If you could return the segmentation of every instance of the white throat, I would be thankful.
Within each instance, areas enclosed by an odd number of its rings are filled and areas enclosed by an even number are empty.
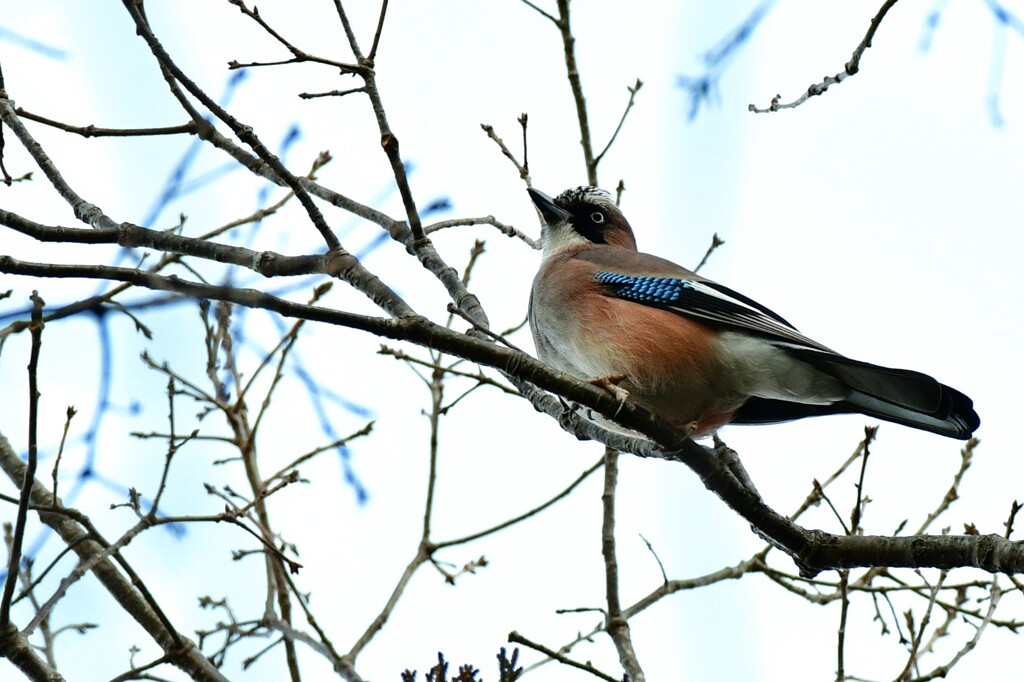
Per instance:
[[[542,245],[543,249],[542,262],[570,248],[577,248],[581,246],[592,245],[592,243],[581,235],[566,222],[553,226],[544,225],[542,236]]]

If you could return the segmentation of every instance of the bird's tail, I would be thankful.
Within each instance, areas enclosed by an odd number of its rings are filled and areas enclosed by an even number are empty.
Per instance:
[[[831,406],[833,412],[858,412],[866,415],[958,439],[968,439],[980,425],[980,420],[969,397],[925,374],[908,370],[887,368],[854,360],[835,354],[812,349],[787,347],[786,350],[802,361],[838,379],[850,390],[845,400]]]

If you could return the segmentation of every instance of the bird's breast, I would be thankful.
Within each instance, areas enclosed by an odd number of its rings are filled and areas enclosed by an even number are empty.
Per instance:
[[[677,313],[608,296],[586,266],[568,259],[564,262],[544,263],[535,280],[531,299],[530,322],[539,356],[546,363],[584,379],[620,374],[628,377],[620,384],[641,404],[678,426],[707,421],[709,430],[725,423],[744,400],[734,389],[719,356],[718,332]]]

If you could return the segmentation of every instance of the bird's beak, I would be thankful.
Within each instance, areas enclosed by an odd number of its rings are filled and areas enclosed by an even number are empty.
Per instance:
[[[571,216],[569,212],[556,205],[551,197],[539,191],[529,187],[527,190],[534,204],[541,214],[545,223],[549,225],[555,225],[562,222],[568,221]]]

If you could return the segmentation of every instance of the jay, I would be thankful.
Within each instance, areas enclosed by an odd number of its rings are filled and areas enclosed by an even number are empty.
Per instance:
[[[700,438],[728,423],[753,424],[775,423],[818,415],[858,413],[954,438],[968,440],[981,423],[968,396],[917,371],[888,368],[850,359],[800,334],[789,322],[755,301],[667,260],[638,251],[632,228],[607,191],[592,187],[576,187],[553,198],[530,188],[529,193],[543,220],[543,258],[531,290],[529,321],[539,358],[551,366],[629,397],[670,423]]]

